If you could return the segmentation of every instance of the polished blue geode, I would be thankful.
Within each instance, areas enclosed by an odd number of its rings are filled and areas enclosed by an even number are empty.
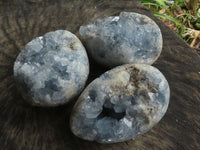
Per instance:
[[[163,43],[162,36],[160,29],[156,23],[151,19],[147,16],[132,12],[123,12],[118,16],[113,16],[103,19],[99,19],[93,23],[85,26],[81,26],[79,31],[81,39],[84,41],[86,48],[92,57],[98,62],[104,65],[111,67],[124,64],[132,63],[139,64],[137,63],[147,64],[151,64],[156,61],[159,56],[161,52]]]
[[[125,65],[117,67],[105,73],[88,85],[78,99],[74,107],[71,115],[70,126],[73,133],[77,136],[83,139],[91,141],[96,141],[100,143],[113,143],[120,142],[135,138],[136,136],[144,133],[151,129],[155,124],[159,122],[164,115],[168,107],[169,102],[170,92],[169,86],[167,81],[163,75],[159,70],[152,66],[143,64],[138,64],[136,65],[132,64],[130,65]]]
[[[73,34],[68,31],[64,30],[59,30],[47,33],[43,36],[35,38],[25,46],[25,50],[21,51],[16,60],[14,66],[14,76],[19,89],[21,92],[25,100],[26,100],[33,105],[42,106],[56,106],[65,103],[69,101],[79,94],[83,88],[88,77],[89,71],[89,64],[87,55],[85,49],[79,39]]]

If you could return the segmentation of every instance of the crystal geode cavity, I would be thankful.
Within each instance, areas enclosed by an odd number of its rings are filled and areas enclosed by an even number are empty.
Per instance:
[[[24,98],[33,105],[44,106],[54,106],[62,104],[67,102],[79,94],[84,86],[88,76],[89,70],[88,58],[85,49],[78,38],[73,34],[65,30],[59,30],[47,33],[43,36],[36,38],[30,42],[25,46],[25,50],[21,51],[16,60],[14,66],[14,76],[20,91],[21,91]]]
[[[161,52],[162,48],[162,37],[161,32],[157,24],[151,19],[147,16],[132,12],[123,12],[118,16],[112,16],[101,20],[99,19],[93,23],[86,26],[81,26],[79,32],[81,37],[85,44],[88,51],[93,58],[100,63],[104,65],[112,67],[123,64],[132,63],[139,64],[137,63],[148,64],[152,64],[159,56]]]
[[[72,132],[77,136],[83,139],[91,141],[96,141],[100,143],[112,143],[119,142],[131,139],[138,135],[142,134],[146,132],[152,128],[155,124],[159,122],[164,115],[167,109],[169,101],[170,91],[169,86],[167,81],[163,75],[159,70],[154,67],[148,65],[142,64],[135,65],[126,65],[117,67],[105,73],[88,85],[79,98],[73,109],[71,116],[70,124]]]

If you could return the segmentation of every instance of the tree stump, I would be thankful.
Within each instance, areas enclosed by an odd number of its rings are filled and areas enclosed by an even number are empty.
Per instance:
[[[138,2],[134,0],[68,0],[43,0],[12,0],[8,1],[0,0],[0,94],[0,146],[2,150],[133,150],[160,149],[164,150],[179,149],[195,150],[200,149],[200,73],[200,57],[179,37],[159,20],[153,16],[151,12]],[[164,44],[162,53],[158,60],[153,65],[160,69],[167,79],[169,83],[171,91],[171,96],[168,111],[164,117],[155,127],[145,134],[129,141],[115,144],[99,144],[95,142],[90,142],[79,139],[72,134],[69,128],[69,117],[73,103],[67,104],[63,106],[52,108],[41,108],[29,106],[23,100],[15,85],[13,74],[13,64],[18,54],[30,40],[38,36],[43,35],[47,32],[59,29],[66,29],[78,35],[78,30],[81,25],[87,24],[99,18],[104,18],[113,15],[117,15],[122,11],[132,11],[147,15],[154,20],[158,24],[162,31]],[[96,64],[91,60],[91,69],[90,81],[103,73],[106,69]]]

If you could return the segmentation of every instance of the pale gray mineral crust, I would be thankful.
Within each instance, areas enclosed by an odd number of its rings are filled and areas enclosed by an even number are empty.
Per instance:
[[[169,86],[167,81],[163,75],[159,70],[154,67],[148,65],[142,64],[136,65],[126,65],[117,67],[105,73],[95,80],[83,91],[73,109],[71,116],[70,124],[72,132],[77,136],[83,139],[91,141],[96,141],[100,143],[112,143],[119,142],[131,139],[150,130],[155,124],[159,122],[164,115],[167,109],[169,103],[170,91]]]
[[[87,55],[85,49],[78,38],[73,34],[68,31],[64,30],[58,30],[56,31],[47,33],[43,36],[35,38],[25,46],[25,50],[21,51],[16,60],[14,66],[14,76],[18,86],[19,90],[21,91],[24,98],[26,100],[33,105],[42,106],[55,106],[60,105],[69,101],[79,94],[83,88],[87,79],[89,72],[89,64]]]
[[[147,16],[136,13],[130,12],[123,12],[118,16],[112,16],[101,20],[99,19],[93,23],[86,26],[81,26],[79,32],[82,40],[84,41],[86,48],[92,57],[98,62],[104,65],[112,67],[123,64],[131,63],[140,64],[138,63],[147,64],[151,64],[156,61],[160,54],[162,50],[162,44],[163,44],[161,31],[157,24],[151,19]]]

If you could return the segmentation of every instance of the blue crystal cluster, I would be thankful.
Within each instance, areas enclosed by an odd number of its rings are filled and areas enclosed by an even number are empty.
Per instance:
[[[60,105],[69,101],[79,94],[83,88],[87,79],[89,72],[89,64],[87,55],[85,49],[77,37],[71,33],[65,30],[59,30],[47,33],[43,36],[36,38],[30,42],[25,46],[25,50],[21,51],[16,60],[14,66],[14,75],[19,89],[26,100],[33,105],[42,106],[55,106]]]
[[[80,96],[76,104],[72,113],[71,122],[71,129],[74,134],[84,139],[92,141],[96,141],[100,143],[113,143],[120,142],[131,139],[150,130],[156,123],[158,123],[165,113],[167,109],[169,103],[169,99],[170,93],[168,82],[160,71],[154,67],[148,65],[142,64],[135,65],[131,64],[117,67],[105,73],[95,80],[90,84],[88,86]]]
[[[85,44],[88,51],[95,60],[103,65],[111,67],[129,63],[133,63],[138,64],[138,63],[147,64],[151,64],[156,61],[160,54],[162,49],[162,35],[160,29],[154,21],[148,17],[137,13],[129,12],[123,12],[118,16],[113,16],[103,19],[99,19],[93,23],[85,26],[81,26],[79,32],[81,37]]]

